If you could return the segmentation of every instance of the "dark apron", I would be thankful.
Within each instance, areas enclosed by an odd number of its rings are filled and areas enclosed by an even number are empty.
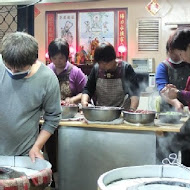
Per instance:
[[[110,106],[119,107],[122,105],[125,95],[122,84],[122,82],[121,78],[113,79],[108,79],[98,78],[96,84],[96,99],[97,97],[96,105],[99,106]],[[125,109],[128,109],[130,106],[130,99],[128,98],[125,103],[124,106]]]
[[[71,88],[70,90],[69,77],[70,73],[72,69],[73,65],[69,64],[68,68],[66,72],[62,73],[59,75],[57,77],[59,81],[61,96],[61,100],[63,100],[67,98],[67,97],[71,97],[72,95]]]
[[[125,95],[122,87],[122,82],[120,78],[118,79],[106,79],[98,78],[97,80],[96,87],[97,105],[100,106],[113,106],[117,107],[121,105],[123,101]]]

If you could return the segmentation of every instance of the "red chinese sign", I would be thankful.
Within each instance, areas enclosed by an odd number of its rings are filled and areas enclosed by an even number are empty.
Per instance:
[[[49,43],[55,39],[55,15],[51,13],[52,14],[47,14],[47,48],[49,44]]]
[[[126,32],[126,11],[118,11],[118,49],[119,47],[123,47],[125,48],[127,47],[126,36],[127,35]],[[119,52],[123,54],[123,56],[122,54],[123,58],[126,58],[126,51],[122,52]],[[121,49],[123,48],[119,48]]]
[[[160,10],[160,6],[157,2],[157,0],[151,0],[151,2],[149,2],[145,8],[147,9],[147,11],[154,15]]]

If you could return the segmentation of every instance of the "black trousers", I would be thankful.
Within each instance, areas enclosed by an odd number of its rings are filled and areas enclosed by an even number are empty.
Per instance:
[[[53,135],[49,138],[45,145],[45,147],[49,160],[49,161],[52,165],[52,170],[53,174],[55,171],[56,173],[58,169],[57,168],[58,152],[58,130],[56,130]]]

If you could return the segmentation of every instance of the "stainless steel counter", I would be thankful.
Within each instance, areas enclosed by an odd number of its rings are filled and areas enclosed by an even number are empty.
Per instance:
[[[156,133],[161,132],[178,132],[186,120],[175,126],[171,125],[161,125],[155,120],[155,125],[149,126],[136,126],[128,124],[113,125],[107,124],[88,124],[81,121],[61,121],[58,131],[58,168],[59,176],[58,180],[59,186],[59,190],[97,190],[97,180],[100,175],[105,172],[118,167],[142,165],[149,165],[156,164]]]
[[[89,128],[67,127],[60,127],[58,131],[58,136],[59,140],[58,145],[58,150],[59,154],[58,158],[59,186],[59,190],[97,190],[97,180],[100,175],[105,172],[118,167],[141,165],[154,164],[156,163],[156,136],[154,132],[146,131],[133,131],[106,129]]]

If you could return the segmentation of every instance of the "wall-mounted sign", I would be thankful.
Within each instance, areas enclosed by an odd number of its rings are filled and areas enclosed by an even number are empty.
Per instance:
[[[97,45],[102,42],[108,42],[112,44],[114,46],[115,44],[114,37],[114,23],[113,25],[114,19],[114,11],[101,11],[97,12],[90,11],[92,12],[80,12],[79,15],[79,29],[78,33],[79,39],[79,46],[83,46],[87,53],[88,54],[92,55],[93,58],[94,54],[94,51]]]
[[[86,60],[92,62],[93,60],[94,51],[97,45],[102,42],[108,42],[112,44],[115,48],[118,57],[121,56],[121,51],[118,51],[118,47],[125,47],[126,51],[123,54],[123,58],[127,61],[127,8],[117,8],[115,9],[101,9],[81,10],[77,11],[73,10],[59,11],[50,11],[46,12],[46,53],[48,48],[49,43],[57,37],[66,39],[73,50],[73,52],[71,56],[73,61],[81,63],[79,60],[83,54]]]
[[[161,7],[160,6],[157,2],[157,0],[151,0],[151,2],[149,2],[145,8],[147,9],[147,11],[154,15],[159,11]]]
[[[47,23],[46,27],[48,28],[46,28],[48,32],[46,33],[47,35],[46,47],[49,45],[49,43],[55,39],[55,14],[51,13],[49,14],[48,14],[46,18],[47,18]],[[46,52],[47,52],[47,48],[46,48]]]
[[[126,59],[127,51],[126,53],[127,46],[127,42],[126,35],[127,37],[126,28],[126,18],[127,20],[126,11],[124,10],[120,11],[118,11],[118,45],[117,43],[118,50],[122,59]]]

